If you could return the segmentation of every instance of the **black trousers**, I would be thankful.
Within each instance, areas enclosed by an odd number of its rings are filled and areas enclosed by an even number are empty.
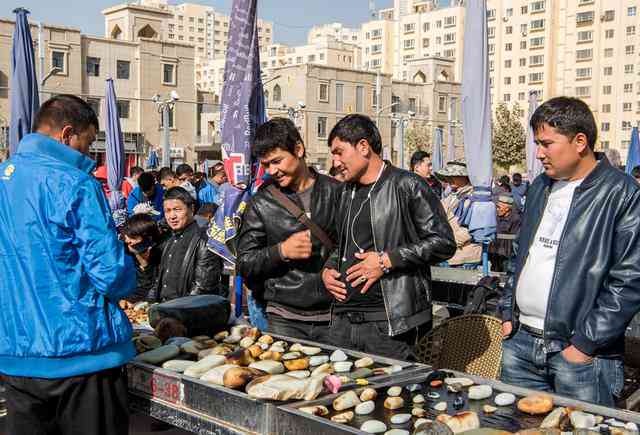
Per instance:
[[[278,315],[268,313],[267,316],[269,332],[274,334],[297,338],[322,343],[330,343],[329,338],[329,322],[307,322],[290,320]]]
[[[402,334],[392,337],[388,335],[388,320],[371,321],[353,320],[358,316],[352,316],[353,313],[337,313],[333,316],[330,328],[330,337],[332,345],[405,361],[416,361],[415,346],[420,338],[429,332],[432,325],[431,321],[410,330]]]
[[[6,388],[7,411],[7,433],[11,435],[127,435],[129,427],[129,418],[126,371],[123,366],[87,375],[60,379],[49,379],[3,376]]]

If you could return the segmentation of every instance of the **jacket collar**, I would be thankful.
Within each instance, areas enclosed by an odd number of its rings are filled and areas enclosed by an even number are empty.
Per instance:
[[[83,154],[61,143],[50,137],[37,133],[27,134],[20,142],[19,147],[19,154],[24,153],[33,153],[46,156],[53,159],[60,161],[80,170],[87,173],[92,173],[96,166],[96,162]]]
[[[580,191],[585,190],[596,184],[600,178],[610,172],[613,168],[605,154],[600,152],[595,152],[597,163],[593,170],[589,173],[582,183],[576,189]],[[543,173],[542,176],[546,187],[550,187],[555,181]]]

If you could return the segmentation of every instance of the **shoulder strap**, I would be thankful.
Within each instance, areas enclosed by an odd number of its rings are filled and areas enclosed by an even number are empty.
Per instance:
[[[292,201],[274,185],[272,184],[267,187],[268,191],[273,195],[277,202],[281,205],[300,222],[306,226],[317,239],[319,239],[326,248],[331,251],[335,245],[325,231],[307,217],[306,213]]]

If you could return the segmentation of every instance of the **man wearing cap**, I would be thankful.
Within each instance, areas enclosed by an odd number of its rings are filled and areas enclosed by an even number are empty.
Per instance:
[[[448,163],[444,168],[436,172],[436,176],[450,185],[452,192],[442,202],[444,208],[447,215],[448,221],[453,230],[457,247],[455,255],[447,261],[447,265],[455,267],[476,267],[481,261],[482,248],[480,244],[474,243],[469,230],[461,225],[460,219],[465,208],[470,206],[470,197],[473,191],[473,187],[470,182],[466,163],[462,158]]]
[[[490,244],[489,249],[490,260],[493,266],[493,270],[499,272],[506,272],[505,262],[512,254],[512,240],[519,231],[521,222],[521,216],[516,206],[513,196],[507,194],[503,194],[498,197],[496,201],[497,221],[497,239]]]

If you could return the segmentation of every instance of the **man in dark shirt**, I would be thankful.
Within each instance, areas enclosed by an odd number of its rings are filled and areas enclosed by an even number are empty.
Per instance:
[[[427,182],[438,198],[442,198],[442,193],[443,187],[439,180],[433,175],[432,170],[431,155],[425,151],[419,150],[412,155],[410,162],[410,170],[415,173],[427,181]]]
[[[521,214],[515,205],[513,196],[505,194],[498,197],[496,202],[497,218],[497,239],[490,244],[489,249],[490,260],[492,264],[492,270],[499,272],[506,272],[506,262],[512,254],[512,248],[513,240],[520,230],[521,218]]]
[[[183,187],[173,187],[164,194],[164,211],[166,221],[172,232],[171,237],[163,243],[159,274],[156,290],[155,299],[161,301],[169,300],[184,296],[202,294],[219,294],[223,291],[221,285],[222,260],[207,248],[207,242],[206,229],[199,227],[194,218],[194,199]]]

